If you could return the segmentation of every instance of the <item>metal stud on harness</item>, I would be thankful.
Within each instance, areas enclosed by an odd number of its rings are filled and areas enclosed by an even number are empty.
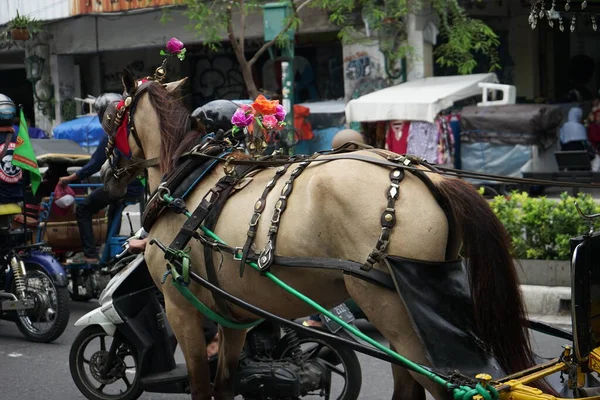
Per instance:
[[[387,254],[387,249],[389,242],[392,229],[396,225],[395,203],[399,196],[399,186],[400,182],[404,177],[404,171],[398,168],[391,171],[389,176],[391,181],[390,187],[387,193],[387,205],[382,214],[380,220],[382,228],[381,233],[377,241],[374,249],[369,255],[362,269],[369,271],[376,264],[384,259]]]

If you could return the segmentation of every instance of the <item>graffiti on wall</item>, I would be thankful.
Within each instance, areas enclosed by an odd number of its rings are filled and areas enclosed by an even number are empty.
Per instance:
[[[245,86],[242,74],[234,55],[230,54],[220,54],[216,55],[210,54],[195,59],[193,62],[194,73],[192,83],[192,89],[197,105],[201,105],[213,100],[220,99],[237,100],[245,97]]]
[[[389,86],[389,82],[384,76],[380,62],[364,51],[358,51],[351,55],[344,58],[344,67],[346,82],[346,99],[348,100],[360,97],[361,96],[384,88]]]
[[[384,88],[388,87],[390,83],[385,77],[380,61],[365,51],[358,51],[344,58],[345,86],[346,101],[351,100]],[[355,122],[350,124],[350,128],[360,131],[360,124]]]
[[[359,52],[344,59],[346,78],[352,80],[357,80],[371,75],[372,70],[371,63],[371,59],[367,52]]]

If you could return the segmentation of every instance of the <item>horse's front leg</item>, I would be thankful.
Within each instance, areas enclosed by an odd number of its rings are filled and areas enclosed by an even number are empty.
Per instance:
[[[233,329],[229,328],[219,327],[219,355],[217,371],[214,384],[215,395],[215,399],[220,400],[233,400],[235,396],[234,390],[235,376],[241,352],[243,348],[246,336],[246,330]]]
[[[408,370],[397,365],[392,365],[392,372],[394,384],[393,400],[406,400],[404,399],[422,400],[426,400],[425,390],[410,374]],[[390,347],[393,351],[397,350],[392,346],[391,346]]]
[[[167,318],[178,341],[185,359],[187,369],[191,395],[192,400],[209,400],[213,397],[210,382],[209,365],[207,360],[206,343],[203,326],[204,316],[200,313],[189,303],[184,303],[176,305],[168,299],[168,293],[165,293],[165,305]]]

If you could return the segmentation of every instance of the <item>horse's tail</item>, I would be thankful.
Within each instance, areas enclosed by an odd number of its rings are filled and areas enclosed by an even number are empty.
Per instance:
[[[474,306],[475,319],[481,339],[491,348],[496,358],[507,373],[513,373],[535,365],[534,355],[529,338],[526,319],[526,312],[519,285],[517,274],[510,251],[511,245],[510,236],[485,199],[471,184],[459,179],[445,179],[435,184],[450,207],[463,242],[464,256],[469,262],[469,278]],[[548,393],[554,392],[541,381],[537,386]]]

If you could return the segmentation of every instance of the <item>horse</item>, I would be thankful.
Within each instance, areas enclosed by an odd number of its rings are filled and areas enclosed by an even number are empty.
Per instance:
[[[407,172],[397,186],[399,194],[393,202],[397,223],[390,229],[386,253],[406,259],[434,263],[463,258],[468,261],[468,280],[473,303],[473,316],[479,336],[506,373],[513,373],[534,366],[534,356],[525,322],[526,313],[511,252],[509,236],[483,196],[470,184],[460,179],[430,173],[431,169],[419,164]],[[353,152],[355,159],[341,158],[326,162],[328,155],[319,155],[296,177],[278,228],[276,254],[292,257],[316,257],[349,260],[367,260],[382,231],[382,215],[390,189],[390,165],[381,165],[387,152],[363,149]],[[107,191],[117,197],[124,195],[128,183],[146,169],[149,188],[155,192],[164,177],[175,169],[179,159],[207,132],[192,117],[177,94],[185,79],[165,84],[146,82],[143,90],[128,72],[123,75],[124,93],[134,98],[129,109],[130,133],[126,139],[132,156],[118,158],[103,165],[101,175]],[[418,363],[430,365],[425,348],[398,293],[336,270],[313,268],[288,268],[272,264],[269,270],[280,279],[325,307],[332,307],[352,297],[371,322],[389,342],[392,349]],[[181,347],[189,373],[190,392],[193,399],[234,399],[234,376],[247,331],[220,327],[220,344],[217,376],[211,389],[203,330],[204,317],[171,285],[161,284],[166,264],[164,255],[157,246],[146,246],[145,255],[150,273],[164,295],[167,318]],[[240,277],[240,262],[224,256],[215,272],[220,288],[245,301],[287,319],[300,318],[313,313],[313,309],[250,268]],[[257,201],[276,172],[273,167],[259,170],[246,179],[243,186],[227,199],[213,230],[227,243],[238,247],[246,241],[248,226]],[[449,398],[448,391],[425,377],[397,365],[391,365],[394,382],[393,398],[405,400],[425,399],[425,389],[437,400]],[[153,223],[147,238],[170,244],[186,220],[184,215],[167,210]],[[286,180],[294,172],[289,168],[266,198],[266,206],[254,236],[257,249],[265,248],[274,205]],[[184,201],[189,210],[194,210],[226,172],[222,162],[197,184]],[[203,244],[194,240],[190,245],[191,268],[200,276],[207,278]],[[220,312],[218,300],[210,291],[197,284],[188,287],[200,301],[215,312]],[[226,309],[236,321],[249,322],[259,319],[254,314],[228,303]],[[372,267],[386,272],[386,264],[380,260]],[[419,178],[419,172],[428,176],[426,180]],[[241,152],[233,158],[244,159]]]

